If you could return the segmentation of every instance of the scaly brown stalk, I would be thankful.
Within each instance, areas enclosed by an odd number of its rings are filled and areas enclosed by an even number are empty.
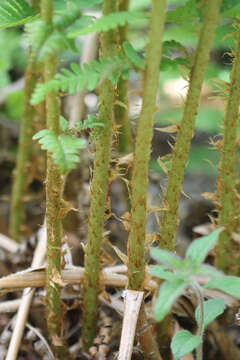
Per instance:
[[[111,145],[113,119],[114,87],[108,79],[101,84],[101,91],[99,97],[99,121],[105,124],[104,129],[98,130],[97,136],[95,144],[95,155],[93,177],[91,185],[91,200],[87,246],[85,261],[85,269],[83,299],[83,342],[86,349],[90,347],[96,334],[97,327],[98,307],[99,280],[100,272],[100,254],[104,224],[104,216],[107,196],[108,184],[108,174]],[[103,58],[115,55],[116,43],[115,31],[111,30],[101,35],[100,43],[101,41],[100,57]],[[106,15],[116,11],[116,2],[111,0],[104,0],[103,9],[103,14]]]
[[[47,260],[46,297],[47,323],[49,333],[55,353],[56,359],[66,359],[67,351],[63,338],[63,312],[61,306],[60,292],[61,276],[61,201],[63,186],[63,180],[53,160],[52,155],[48,152],[47,159],[46,199],[47,242]],[[60,106],[58,96],[55,92],[50,92],[46,98],[46,108],[47,128],[53,131],[57,134],[59,133],[59,124]],[[52,80],[56,73],[57,68],[56,55],[46,56],[44,63],[44,82]],[[44,23],[52,28],[53,8],[53,0],[41,0],[41,18]]]
[[[25,74],[24,101],[24,109],[21,124],[19,143],[16,166],[13,183],[11,200],[9,232],[12,238],[19,241],[22,234],[22,227],[24,224],[25,216],[24,195],[25,195],[28,183],[28,176],[31,166],[32,144],[34,114],[34,107],[30,104],[31,97],[37,81],[36,62],[31,53],[31,49],[29,49],[27,59],[27,68]],[[40,0],[31,0],[32,5],[36,11],[39,11]]]
[[[181,193],[184,174],[191,142],[194,131],[195,118],[197,114],[200,99],[200,95],[205,73],[209,58],[209,55],[216,27],[218,21],[218,17],[221,0],[209,0],[203,2],[203,22],[197,47],[195,53],[193,65],[190,76],[189,83],[189,88],[185,105],[183,116],[176,139],[176,143],[174,147],[166,192],[164,198],[164,206],[168,209],[162,213],[161,224],[161,240],[160,244],[161,248],[175,252],[175,239],[178,222],[178,210],[179,200]]]
[[[224,121],[224,127],[223,138],[221,148],[221,155],[218,178],[217,192],[219,203],[219,225],[225,227],[225,230],[220,234],[216,255],[216,267],[231,275],[240,275],[240,259],[239,244],[234,241],[232,237],[233,232],[237,232],[238,221],[237,216],[239,213],[238,206],[239,206],[236,194],[236,187],[235,183],[236,173],[235,168],[238,143],[237,138],[237,132],[239,115],[240,95],[240,29],[238,24],[236,36],[236,49],[234,52],[234,62],[231,76],[228,100],[225,112]]]
[[[150,158],[151,144],[153,133],[153,126],[158,86],[159,72],[162,49],[162,42],[164,31],[166,5],[167,1],[152,0],[152,13],[149,44],[147,49],[146,66],[144,77],[143,102],[138,126],[131,184],[132,188],[131,199],[131,227],[128,244],[128,269],[129,289],[141,291],[144,285],[145,267],[145,246],[146,224],[147,209],[146,208],[148,180],[148,167]]]
[[[117,99],[120,103],[115,105],[115,115],[117,124],[121,126],[119,133],[119,153],[127,153],[131,152],[132,148],[131,133],[130,123],[128,113],[128,78],[127,80],[120,77],[117,86]],[[127,22],[125,25],[118,28],[119,41],[118,45],[121,49],[123,44],[126,40],[127,42],[128,26]],[[128,11],[129,4],[129,0],[118,0],[118,11]]]
[[[24,110],[22,118],[16,166],[14,177],[11,200],[10,219],[10,225],[9,232],[12,238],[19,242],[22,234],[22,226],[24,225],[25,217],[24,195],[26,191],[28,183],[28,176],[31,166],[32,144],[33,129],[34,111],[34,107],[30,104],[31,96],[36,84],[36,65],[31,56],[31,50],[29,50],[28,62],[25,74],[24,103]]]

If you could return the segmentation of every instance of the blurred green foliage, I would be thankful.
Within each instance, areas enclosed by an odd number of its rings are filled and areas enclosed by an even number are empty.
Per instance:
[[[15,121],[20,121],[23,112],[24,92],[23,90],[18,90],[20,91],[17,91],[8,95],[5,105],[5,109],[7,117]]]
[[[0,89],[8,85],[11,81],[9,72],[10,70],[21,73],[24,71],[25,63],[25,58],[24,51],[21,45],[21,35],[19,31],[10,29],[12,30],[0,30],[0,46],[2,50],[0,54]]]

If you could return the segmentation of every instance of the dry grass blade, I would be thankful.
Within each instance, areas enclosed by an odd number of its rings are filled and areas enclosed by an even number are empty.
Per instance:
[[[121,337],[119,353],[118,360],[130,360],[132,353],[135,334],[139,313],[141,306],[143,300],[144,292],[140,292],[131,290],[126,290],[125,298],[124,302],[125,306],[123,322]]]
[[[40,287],[45,286],[45,267],[37,269],[28,269],[24,271],[19,272],[0,279],[0,291],[5,290],[12,291],[23,288],[28,287]],[[81,283],[83,279],[84,272],[84,268],[80,267],[71,267],[63,269],[61,275],[61,279],[64,285],[71,285]],[[103,270],[102,274],[102,278],[105,285],[110,286],[116,287],[120,287],[124,288],[127,283],[127,279],[126,275],[112,273]]]
[[[2,234],[0,234],[0,247],[8,251],[13,253],[17,251],[19,244],[13,240],[6,236]]]

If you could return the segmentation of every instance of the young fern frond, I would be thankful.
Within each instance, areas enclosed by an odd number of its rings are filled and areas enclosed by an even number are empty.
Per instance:
[[[41,143],[41,148],[48,151],[52,153],[54,161],[58,168],[61,174],[66,174],[72,169],[76,167],[76,164],[79,160],[79,149],[84,148],[86,144],[84,139],[75,138],[69,135],[61,134],[58,137],[54,131],[47,129],[45,129],[40,131],[33,136],[33,140],[41,139],[39,141],[40,145]]]
[[[98,121],[96,117],[92,115],[88,115],[88,117],[84,122],[80,121],[75,123],[73,128],[69,128],[69,125],[67,120],[62,116],[60,116],[60,124],[62,131],[66,134],[73,135],[85,130],[90,129],[96,128],[98,127],[103,128],[105,127],[104,123]]]
[[[77,122],[75,123],[75,127],[76,131],[81,131],[86,130],[92,128],[99,128],[97,127],[104,128],[105,126],[106,125],[102,122],[99,122],[96,117],[95,117],[92,115],[88,115],[88,118],[83,122]]]
[[[2,1],[0,4],[0,29],[3,28],[13,27],[15,26],[24,24],[33,20],[33,18],[37,15],[31,6],[24,0],[5,0],[7,1]]]
[[[110,79],[113,84],[117,83],[119,76],[128,77],[128,69],[134,66],[141,69],[144,67],[144,63],[135,50],[130,46],[132,45],[125,43],[125,49],[126,57],[123,53],[119,53],[117,56],[105,58],[98,61],[92,61],[90,65],[84,64],[83,69],[78,65],[74,63],[71,64],[71,70],[63,68],[62,73],[56,75],[55,79],[49,82],[37,85],[37,86],[32,97],[32,104],[34,105],[39,103],[44,100],[46,94],[52,91],[66,91],[72,94],[83,89],[87,86],[90,91],[96,88],[101,82],[107,78]]]
[[[114,13],[107,15],[103,16],[90,24],[90,25],[82,29],[76,30],[69,33],[68,36],[70,38],[74,38],[79,35],[85,35],[90,33],[105,32],[110,31],[108,30],[114,29],[118,26],[124,26],[127,22],[131,23],[136,21],[138,19],[144,19],[147,17],[145,13],[135,12],[122,11],[120,12]]]

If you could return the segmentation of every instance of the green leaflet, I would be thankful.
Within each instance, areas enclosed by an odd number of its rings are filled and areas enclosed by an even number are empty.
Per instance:
[[[107,15],[103,16],[90,24],[90,25],[86,27],[69,33],[68,36],[70,38],[74,38],[79,35],[85,35],[90,33],[103,32],[110,31],[108,30],[114,29],[118,26],[123,26],[128,22],[134,22],[138,19],[141,19],[146,18],[146,14],[142,13],[132,12],[123,11],[121,12],[114,13]]]
[[[150,251],[151,256],[157,261],[163,264],[166,268],[182,270],[184,267],[182,259],[177,255],[170,252],[169,251],[157,248],[151,248]]]
[[[172,306],[174,302],[189,284],[189,283],[181,279],[177,278],[174,278],[176,279],[166,281],[161,285],[156,303],[155,308],[155,317],[156,321],[160,321],[169,313]]]
[[[240,279],[239,277],[231,276],[225,276],[221,278],[214,278],[208,281],[206,285],[204,287],[208,289],[209,288],[218,289],[231,295],[232,296],[239,298],[240,298]]]
[[[0,28],[6,28],[24,24],[28,22],[33,21],[34,17],[37,15],[34,11],[32,7],[24,0],[6,0],[0,2]]]
[[[178,359],[190,352],[194,349],[200,344],[201,338],[202,337],[198,336],[192,334],[187,330],[182,330],[177,332],[173,339],[171,343],[171,348],[175,359]]]
[[[186,258],[190,258],[192,263],[198,265],[202,263],[210,250],[213,249],[217,242],[219,233],[223,230],[223,226],[208,235],[195,240],[188,248],[185,256]]]
[[[72,137],[68,135],[62,134],[57,136],[54,131],[46,129],[40,131],[33,136],[33,140],[41,139],[39,141],[42,149],[51,152],[55,163],[59,169],[60,173],[65,174],[69,172],[72,169],[76,167],[76,164],[79,160],[79,149],[84,148],[85,146],[85,141],[82,139]]]
[[[212,300],[204,301],[204,327],[205,329],[207,325],[217,317],[223,313],[225,308],[225,303],[224,299],[210,299]],[[195,317],[198,324],[199,326],[200,324],[200,306],[198,305],[195,311]]]

